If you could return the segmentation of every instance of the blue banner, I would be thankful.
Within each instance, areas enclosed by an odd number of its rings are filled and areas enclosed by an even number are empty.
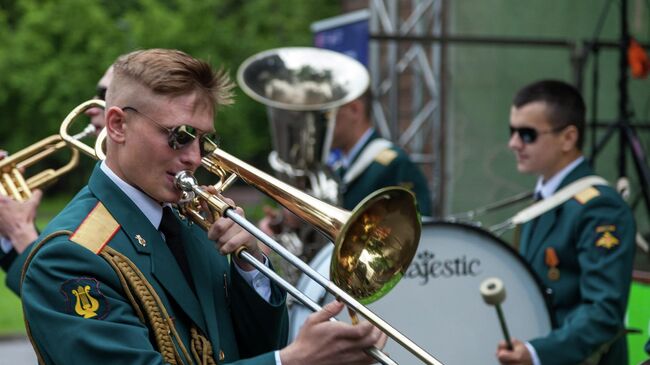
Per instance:
[[[354,58],[368,68],[369,21],[369,13],[367,9],[363,10],[345,14],[336,17],[330,18],[313,23],[311,28],[314,35],[314,45],[319,48],[328,49],[342,53]]]

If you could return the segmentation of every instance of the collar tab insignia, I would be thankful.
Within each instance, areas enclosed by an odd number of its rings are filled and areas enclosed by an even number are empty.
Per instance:
[[[146,247],[147,242],[146,241],[140,234],[137,234],[135,237],[135,238],[141,246]]]

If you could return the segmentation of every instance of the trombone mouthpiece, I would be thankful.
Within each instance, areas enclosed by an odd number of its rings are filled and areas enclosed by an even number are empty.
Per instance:
[[[182,191],[187,192],[193,192],[193,187],[197,185],[197,181],[191,172],[186,170],[183,170],[178,172],[175,176],[175,183],[176,187]]]

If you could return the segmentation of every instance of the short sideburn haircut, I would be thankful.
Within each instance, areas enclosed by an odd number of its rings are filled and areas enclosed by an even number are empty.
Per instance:
[[[206,62],[195,58],[179,50],[159,49],[150,49],[131,52],[118,58],[114,65],[115,78],[125,78],[134,80],[157,94],[169,96],[179,96],[195,91],[200,91],[216,110],[220,106],[233,104],[233,89],[234,85],[226,72],[221,69],[215,70]],[[119,93],[119,89],[114,91]]]

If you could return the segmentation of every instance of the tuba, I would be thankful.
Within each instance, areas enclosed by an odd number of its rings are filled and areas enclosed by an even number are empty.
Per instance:
[[[352,58],[337,52],[323,49],[303,47],[273,49],[259,53],[247,59],[239,68],[237,74],[238,83],[245,93],[255,100],[267,106],[267,112],[271,128],[273,150],[269,156],[269,163],[280,179],[301,189],[305,189],[310,195],[333,204],[339,204],[338,184],[326,164],[332,141],[333,129],[338,108],[362,95],[369,87],[369,76],[364,66]]]
[[[268,50],[254,55],[243,62],[237,73],[238,84],[248,96],[266,106],[271,131],[273,150],[268,157],[268,161],[277,178],[297,188],[322,201],[336,205],[341,203],[338,179],[326,163],[330,151],[337,111],[339,107],[361,96],[369,87],[369,75],[364,66],[352,58],[337,52],[317,48],[292,47]],[[277,239],[294,254],[306,261],[310,260],[326,242],[324,237],[316,234],[312,227],[302,226],[298,228],[277,227]],[[299,274],[293,267],[283,267],[291,282],[296,282]]]

